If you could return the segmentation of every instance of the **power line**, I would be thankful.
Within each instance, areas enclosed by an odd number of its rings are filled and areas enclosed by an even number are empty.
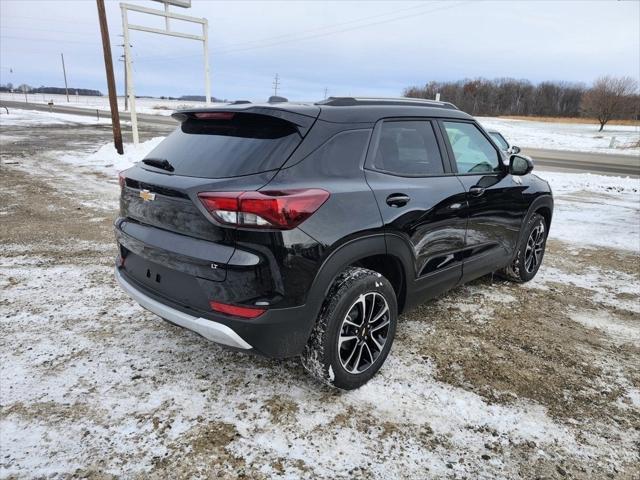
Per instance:
[[[335,30],[336,26],[348,23],[354,23],[362,21],[362,19],[345,22],[329,27],[322,28],[334,28],[334,30],[328,32],[309,35],[307,34],[301,37],[269,43],[262,43],[253,47],[239,48],[217,51],[215,55],[223,55],[230,54],[257,49],[267,48],[295,41],[303,41],[347,32],[376,25],[378,25],[420,16],[438,11],[456,7],[466,3],[470,3],[472,0],[466,0],[456,3],[448,3],[435,8],[422,11],[415,12],[409,15],[404,15],[379,21],[362,24],[347,28]],[[149,61],[182,59],[193,55],[182,55],[178,57],[167,56],[147,57],[142,61]]]
[[[246,47],[250,47],[256,44],[261,45],[265,42],[291,37],[293,41],[298,36],[302,34],[330,29],[334,29],[341,26],[366,21],[375,18],[383,17],[405,11],[425,8],[424,4],[393,11],[383,13],[342,22],[336,24],[313,28],[304,32],[295,32],[283,34],[271,37],[228,45],[227,48],[230,49]],[[147,57],[147,59],[166,58],[161,55],[155,55],[157,56]]]
[[[341,22],[336,24],[313,28],[305,32],[293,32],[251,41],[232,44],[229,48],[239,48],[245,46],[250,46],[254,44],[261,44],[266,41],[271,41],[291,37],[296,37],[301,34],[325,30],[355,23],[358,23],[376,18],[383,17],[393,14],[397,14],[401,12],[412,10],[425,8],[425,5],[418,5],[397,10],[393,12],[387,12],[357,19],[353,19],[345,22]]]
[[[410,15],[406,15],[356,26],[320,34],[309,35],[295,39],[297,41],[301,41],[318,38],[325,36],[348,32],[351,31],[372,26],[383,24],[423,15],[437,11],[455,7],[465,3],[468,3],[472,0],[466,0],[455,4],[447,4],[440,7],[425,11],[414,13]],[[255,49],[266,48],[290,42],[288,41],[281,41],[268,44],[264,44],[253,47],[233,49],[225,51],[224,50],[217,52],[217,55],[222,55]]]

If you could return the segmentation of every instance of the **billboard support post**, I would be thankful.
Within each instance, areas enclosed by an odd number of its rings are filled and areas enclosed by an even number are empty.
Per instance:
[[[203,42],[205,85],[205,99],[206,105],[210,105],[211,100],[208,39],[208,19],[200,18],[169,12],[169,5],[187,8],[191,7],[190,0],[154,0],[165,4],[164,11],[125,3],[120,4],[122,15],[125,56],[127,91],[131,113],[131,119],[134,144],[138,144],[139,140],[135,104],[135,95],[133,85],[133,71],[131,67],[131,57],[129,39],[129,31],[133,30],[195,40]],[[130,11],[163,17],[165,18],[165,28],[155,28],[129,23],[127,12]],[[202,25],[202,35],[189,34],[170,30],[170,18]]]

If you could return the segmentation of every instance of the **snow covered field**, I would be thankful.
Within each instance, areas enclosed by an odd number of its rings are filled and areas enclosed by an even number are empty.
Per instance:
[[[582,174],[535,172],[551,183],[557,204],[546,257],[538,278],[526,285],[516,285],[488,277],[459,288],[402,316],[389,361],[375,379],[360,390],[342,394],[310,381],[295,359],[280,362],[225,350],[188,331],[169,325],[132,302],[115,284],[111,268],[115,252],[112,230],[118,195],[116,172],[145,155],[166,132],[159,127],[142,131],[144,143],[119,158],[108,143],[110,132],[106,125],[77,124],[52,117],[50,122],[0,124],[1,165],[0,202],[0,478],[114,478],[418,478],[608,478],[633,479],[640,476],[640,268],[640,180]]]
[[[598,124],[588,124],[558,123],[486,117],[477,117],[485,128],[498,130],[514,145],[527,148],[555,150],[563,150],[630,155],[640,156],[640,147],[628,148],[640,141],[640,126],[630,126],[608,125],[603,132],[598,132]],[[46,94],[28,95],[28,102],[45,104],[53,99],[55,105],[67,105],[92,109],[109,109],[108,97],[80,96],[71,96],[68,104],[64,95]],[[175,109],[205,107],[204,102],[183,101],[148,98],[136,99],[138,113],[170,115]],[[0,93],[0,100],[24,101],[24,95],[16,93]],[[118,97],[119,109],[124,110],[124,98]],[[611,137],[615,137],[614,147],[610,149]]]
[[[9,126],[22,126],[45,125],[84,124],[89,125],[100,124],[111,125],[111,118],[103,115],[100,119],[97,116],[89,117],[82,115],[74,115],[51,112],[46,112],[31,110],[11,109],[10,113],[0,112],[0,126],[8,127]]]
[[[69,106],[81,108],[109,110],[109,101],[108,96],[96,97],[98,96],[80,96],[70,95],[70,100],[68,103],[65,95],[53,94],[28,94],[27,101],[31,103],[47,104],[52,99],[55,106]],[[197,108],[205,106],[205,102],[172,100],[151,98],[136,98],[136,107],[138,113],[163,115],[169,116],[174,110],[188,108]],[[0,92],[0,100],[26,101],[23,93],[13,93]],[[118,97],[118,103],[120,111],[124,111],[124,97]]]
[[[629,148],[633,145],[637,145],[640,140],[640,126],[607,125],[602,132],[598,132],[599,124],[561,123],[486,117],[477,117],[478,121],[488,130],[498,130],[511,144],[524,148],[556,150],[565,150],[577,152],[589,152],[640,156],[640,147]],[[612,137],[615,137],[614,147],[610,148]]]

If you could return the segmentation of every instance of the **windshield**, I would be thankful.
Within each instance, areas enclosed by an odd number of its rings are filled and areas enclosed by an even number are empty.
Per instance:
[[[285,162],[300,142],[301,137],[295,126],[289,122],[269,116],[244,113],[222,115],[217,119],[204,119],[190,118],[185,121],[153,150],[145,158],[152,161],[146,162],[144,169],[166,160],[173,169],[175,175],[209,178],[222,178],[246,175],[277,169]]]

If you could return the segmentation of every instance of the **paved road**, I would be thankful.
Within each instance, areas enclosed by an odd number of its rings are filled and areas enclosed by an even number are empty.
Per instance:
[[[90,116],[95,118],[98,112],[101,118],[111,117],[110,110],[84,108],[64,105],[56,105],[50,108],[48,105],[40,103],[30,103],[14,101],[8,101],[2,100],[0,103],[0,108],[5,106],[11,110],[12,108],[38,110],[39,111],[51,111],[57,113],[80,115],[86,116]],[[142,114],[137,114],[138,122],[157,124],[172,124],[177,125],[177,121],[169,116]],[[130,114],[126,112],[120,112],[120,119],[126,121],[130,120]]]
[[[534,149],[523,148],[523,153],[532,157],[536,166],[539,166],[549,170],[565,171],[570,172],[585,172],[614,175],[623,175],[640,176],[640,155],[634,155],[606,154],[579,152]]]
[[[553,150],[531,149],[523,149],[523,153],[529,155],[533,158],[536,165],[544,169],[573,172],[585,172],[614,175],[625,175],[640,176],[640,155],[603,154]],[[62,105],[56,105],[50,110],[54,112],[90,116],[96,116],[96,110]],[[143,123],[170,125],[178,122],[168,116],[144,114],[138,114],[138,121]],[[9,109],[14,108],[31,109],[43,111],[50,111],[49,106],[44,104],[29,103],[14,101],[0,101],[1,107],[6,105]],[[110,111],[99,109],[100,117],[110,117]],[[120,115],[122,120],[130,120],[130,114],[122,111]]]

